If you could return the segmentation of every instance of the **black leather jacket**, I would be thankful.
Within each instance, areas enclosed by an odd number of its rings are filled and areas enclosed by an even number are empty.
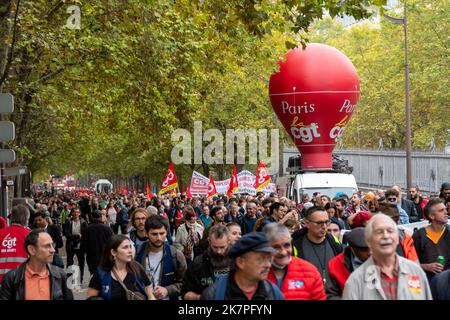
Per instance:
[[[0,289],[0,300],[25,300],[25,269],[29,259],[25,263],[21,264],[18,268],[7,273],[2,281]],[[50,290],[51,300],[73,300],[73,295],[71,290],[67,286],[67,277],[65,272],[61,268],[48,264],[47,267],[49,271],[51,291]]]

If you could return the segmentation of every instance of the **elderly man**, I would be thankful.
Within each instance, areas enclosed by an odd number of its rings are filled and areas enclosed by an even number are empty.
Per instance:
[[[432,296],[426,275],[418,264],[399,256],[395,251],[399,242],[399,237],[397,227],[394,221],[389,217],[379,212],[367,224],[365,232],[365,239],[373,255],[350,275],[344,288],[342,300],[431,300]]]
[[[229,251],[229,257],[234,259],[234,270],[227,276],[222,277],[203,291],[199,300],[285,300],[279,288],[266,279],[271,266],[272,259],[272,255],[276,250],[272,248],[265,235],[259,232],[252,232],[245,235],[236,242]]]
[[[263,231],[273,248],[276,250],[268,276],[269,281],[278,286],[287,300],[325,300],[326,298],[322,277],[315,266],[305,260],[292,256],[291,236],[287,227],[278,223],[270,223],[264,227]]]

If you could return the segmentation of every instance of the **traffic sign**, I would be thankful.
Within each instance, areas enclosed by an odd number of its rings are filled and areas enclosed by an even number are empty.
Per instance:
[[[14,150],[6,149],[0,149],[0,163],[11,163],[15,161],[16,159],[16,154]]]
[[[13,186],[14,184],[14,180],[7,180],[7,185],[9,186]]]
[[[3,175],[6,176],[14,176],[23,175],[27,173],[28,171],[26,166],[23,166],[19,167],[5,168],[3,171]]]
[[[13,141],[15,138],[15,125],[13,122],[9,121],[0,121],[0,142]]]
[[[0,114],[3,113],[12,113],[14,110],[14,96],[9,93],[3,93],[5,94],[0,94]]]

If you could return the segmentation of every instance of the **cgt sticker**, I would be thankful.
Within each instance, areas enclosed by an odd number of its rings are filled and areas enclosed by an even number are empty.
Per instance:
[[[422,287],[421,289],[420,279],[418,275],[409,275],[408,278],[408,288],[410,291],[411,292],[418,294],[422,293]]]
[[[290,280],[288,283],[288,290],[294,290],[299,289],[303,287],[304,287],[304,281],[300,280]]]

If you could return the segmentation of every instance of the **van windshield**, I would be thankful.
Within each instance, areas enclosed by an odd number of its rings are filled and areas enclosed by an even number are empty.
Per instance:
[[[318,192],[322,195],[326,195],[330,197],[332,199],[339,193],[345,193],[349,198],[352,194],[357,192],[357,189],[353,188],[343,187],[344,188],[337,187],[334,187],[330,188],[307,188],[303,189],[303,192],[301,196],[307,194],[311,197],[312,197],[314,193]]]

